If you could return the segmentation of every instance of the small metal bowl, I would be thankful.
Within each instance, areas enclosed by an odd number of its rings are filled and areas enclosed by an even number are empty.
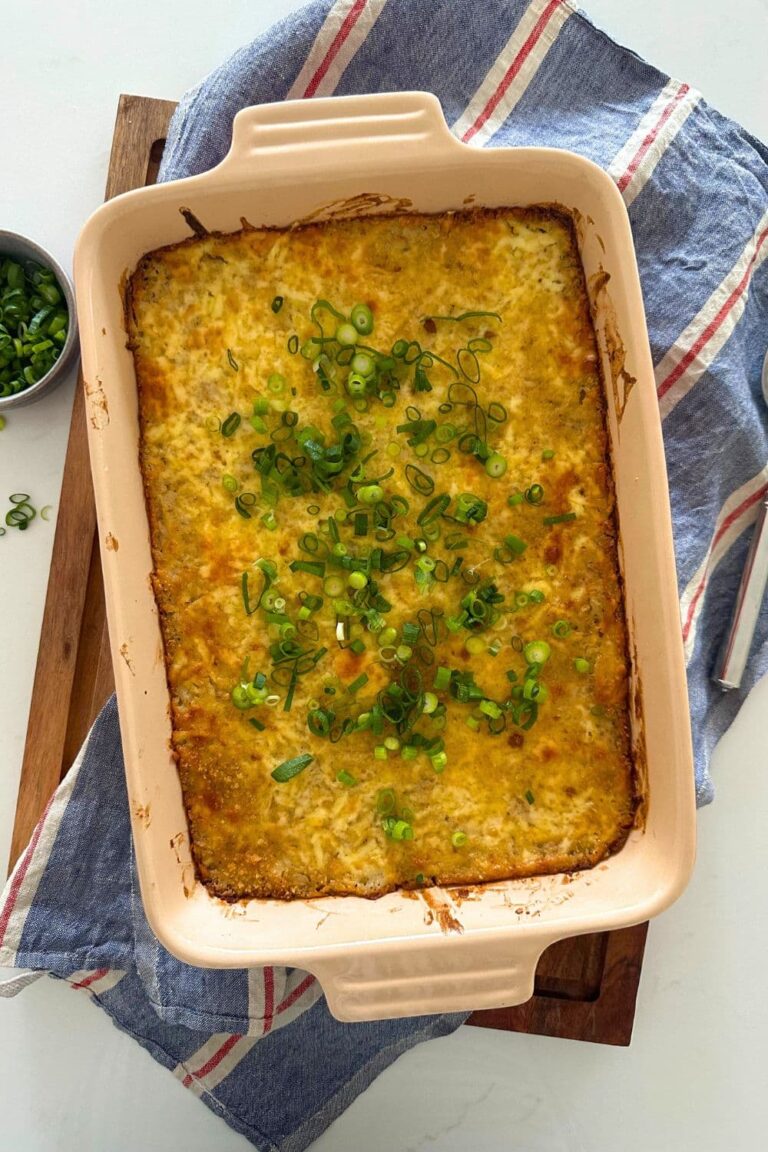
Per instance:
[[[69,316],[68,334],[59,357],[49,371],[35,383],[22,391],[7,397],[0,397],[0,414],[8,409],[21,407],[33,403],[49,393],[61,383],[77,357],[79,349],[77,317],[73,287],[66,273],[50,253],[29,239],[17,233],[0,229],[0,256],[9,256],[21,259],[30,259],[50,269],[54,274],[64,296]]]

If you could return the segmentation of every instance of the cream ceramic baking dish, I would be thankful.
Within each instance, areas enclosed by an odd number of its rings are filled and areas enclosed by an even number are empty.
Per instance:
[[[474,150],[453,138],[433,95],[405,93],[277,104],[246,109],[235,119],[231,151],[217,168],[195,178],[128,193],[104,205],[87,222],[78,242],[75,264],[92,466],[132,824],[144,906],[153,930],[168,950],[189,964],[218,967],[288,964],[316,974],[334,1015],[348,1021],[509,1005],[529,998],[540,952],[561,937],[633,924],[656,914],[677,898],[689,877],[694,855],[695,808],[687,699],[663,446],[641,296],[627,213],[620,195],[606,173],[577,155],[545,148]],[[152,562],[138,454],[137,402],[133,360],[127,348],[122,296],[126,279],[145,252],[189,237],[190,224],[227,232],[249,224],[284,226],[309,217],[389,211],[441,212],[473,204],[489,207],[555,203],[574,213],[605,373],[631,652],[633,740],[647,769],[645,817],[619,853],[588,872],[482,884],[471,889],[392,893],[376,900],[348,897],[229,904],[212,897],[194,875],[179,781],[170,750],[169,701],[158,616],[149,578]]]

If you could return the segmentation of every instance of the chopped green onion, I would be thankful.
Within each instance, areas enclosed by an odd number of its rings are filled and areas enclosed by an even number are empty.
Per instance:
[[[508,535],[504,537],[504,545],[516,556],[521,556],[527,549],[528,544],[516,535]]]
[[[427,474],[413,464],[407,464],[405,471],[406,479],[414,491],[423,496],[431,496],[434,491],[434,480]]]
[[[347,686],[347,693],[354,694],[361,688],[365,686],[368,682],[369,678],[366,673],[363,673]]]
[[[524,499],[523,493],[519,492],[515,492],[510,495],[507,499],[507,504],[511,507],[513,507],[523,503]]]
[[[12,396],[41,380],[53,367],[67,339],[69,318],[60,288],[52,271],[30,260],[25,260],[23,265],[10,256],[0,258],[0,397]],[[20,519],[16,526],[21,527]]]
[[[413,840],[413,827],[407,822],[401,819],[387,821],[388,826],[384,829],[390,837],[396,841]]]
[[[233,371],[237,372],[239,370],[239,366],[230,348],[227,348],[227,357],[229,364]]]
[[[347,582],[350,587],[356,590],[360,590],[366,587],[368,583],[368,577],[362,571],[351,571],[347,579]]]
[[[383,499],[384,495],[383,489],[377,484],[365,485],[358,489],[357,494],[358,499],[363,503],[370,504],[380,503]]]
[[[488,507],[487,502],[471,493],[463,493],[458,496],[454,518],[461,523],[479,523],[486,518]]]
[[[438,697],[432,692],[425,692],[422,708],[422,712],[427,715],[433,714],[436,710],[439,704]]]
[[[293,334],[289,339],[287,343],[287,349],[290,354],[296,354],[299,349],[299,339],[297,335]]]
[[[538,589],[534,589],[528,592],[529,601],[536,604],[543,603],[546,598],[544,593]]]
[[[235,500],[235,509],[244,519],[251,519],[251,513],[250,509],[256,505],[257,501],[256,495],[252,492],[247,491],[238,495]]]
[[[381,815],[388,815],[394,812],[396,808],[396,798],[394,790],[390,788],[379,789],[376,801],[376,810]]]
[[[388,757],[387,749],[383,744],[374,746],[374,758],[378,760],[386,760]]]
[[[533,678],[529,678],[525,682],[523,687],[522,698],[526,700],[542,703],[548,698],[548,690],[545,685]]]
[[[440,518],[447,510],[451,502],[451,496],[445,493],[432,498],[426,504],[417,518],[417,523],[422,526],[430,524]]]
[[[25,530],[37,514],[36,510],[29,502],[29,494],[15,493],[8,498],[14,507],[7,512],[5,518],[5,524],[9,527],[15,527],[21,531]],[[4,529],[0,535],[5,535]]]
[[[577,518],[575,511],[546,517],[543,518],[543,524],[550,526],[553,525],[570,522]]]
[[[523,650],[523,654],[526,660],[529,665],[543,665],[548,659],[551,653],[551,649],[549,645],[546,641],[540,640],[526,644]]]
[[[337,781],[345,787],[350,788],[356,786],[358,782],[356,778],[347,771],[342,769],[338,772],[336,777]]]
[[[467,651],[474,655],[480,654],[486,650],[486,643],[480,636],[471,636],[466,640],[465,645]]]
[[[446,689],[450,686],[452,673],[450,669],[444,666],[439,666],[436,673],[433,684],[433,688],[437,691],[441,691]]]
[[[439,774],[443,772],[447,764],[448,760],[447,755],[444,750],[442,750],[430,756],[430,761],[435,772]]]
[[[502,714],[502,710],[493,700],[484,699],[479,702],[478,708],[483,714],[493,719],[498,719]]]
[[[504,475],[507,470],[507,462],[505,457],[497,453],[492,453],[485,462],[485,470],[488,475],[493,478],[499,478]]]
[[[361,397],[365,395],[367,388],[367,381],[365,377],[356,373],[350,373],[347,378],[346,385],[347,390],[350,396],[355,397]]]
[[[555,451],[551,449],[547,449],[542,452],[541,457],[542,461],[547,461],[553,459],[555,456]]]
[[[462,831],[457,831],[452,834],[451,841],[454,848],[461,848],[468,842],[468,836]]]
[[[537,483],[530,486],[524,493],[524,499],[529,503],[533,505],[538,505],[544,499],[544,488],[539,484]]]
[[[289,567],[292,572],[302,572],[314,575],[320,577],[324,577],[326,566],[324,562],[316,561],[296,561],[292,561]]]
[[[529,730],[537,720],[538,712],[538,704],[534,701],[527,701],[520,699],[512,711],[512,718],[515,724],[516,724],[525,731]]]
[[[572,630],[572,626],[567,620],[560,620],[556,621],[552,628],[553,635],[558,639],[562,639],[568,636]]]
[[[370,334],[373,330],[374,324],[373,315],[371,309],[364,304],[360,303],[355,305],[352,309],[350,315],[350,321],[357,333],[364,335]],[[339,338],[337,330],[337,340]],[[345,344],[345,341],[339,341]]]
[[[235,707],[242,711],[252,706],[252,702],[248,693],[246,685],[238,684],[231,690],[231,700]]]
[[[288,781],[300,773],[314,760],[314,756],[308,753],[304,753],[283,762],[274,769],[271,774],[272,778],[277,782],[282,783]]]
[[[350,366],[353,372],[365,378],[371,377],[375,371],[375,363],[372,357],[366,353],[362,352],[357,352],[352,359]]]
[[[334,718],[334,713],[327,709],[323,708],[314,708],[308,714],[307,721],[309,729],[314,735],[324,737],[328,735]]]
[[[277,394],[281,393],[284,390],[286,382],[284,376],[278,373],[273,373],[268,378],[267,383],[267,387],[272,393]]]
[[[503,318],[498,313],[490,311],[470,310],[457,315],[431,315],[424,317],[424,320],[461,322],[469,319],[489,317],[494,319],[501,323]]]
[[[232,436],[241,423],[241,416],[238,412],[233,412],[222,422],[220,430],[223,437],[228,438]]]
[[[591,670],[591,666],[589,661],[581,656],[573,660],[573,665],[576,671],[580,674],[588,674]]]
[[[526,800],[529,805],[533,805],[535,801],[535,798],[533,794],[530,790],[526,790],[524,796]]]
[[[272,312],[276,314],[280,312],[284,302],[284,298],[278,295],[273,298],[271,304],[271,308]]]
[[[341,324],[336,328],[335,335],[335,339],[344,347],[352,347],[357,343],[359,334],[353,323],[346,322]]]
[[[404,642],[408,644],[414,644],[418,640],[421,630],[420,625],[415,623],[412,621],[406,621],[402,627],[402,637]]]
[[[307,593],[302,591],[298,594],[302,604],[302,610],[306,609],[309,614],[313,613],[321,608],[324,602],[322,597]]]

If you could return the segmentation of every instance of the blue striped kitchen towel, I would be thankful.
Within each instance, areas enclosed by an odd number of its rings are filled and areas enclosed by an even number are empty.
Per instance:
[[[689,85],[667,78],[597,30],[566,0],[317,0],[246,47],[184,98],[172,123],[161,178],[180,178],[212,167],[228,151],[233,115],[248,104],[285,99],[416,88],[435,92],[456,135],[474,146],[538,144],[570,148],[599,163],[614,177],[629,207],[646,304],[669,469],[700,804],[711,800],[708,755],[755,679],[768,668],[768,611],[761,615],[750,670],[742,692],[721,696],[709,679],[760,499],[768,488],[768,431],[759,395],[759,375],[768,327],[768,153],[763,145],[707,105]],[[312,976],[284,969],[232,972],[201,971],[176,962],[153,939],[137,900],[116,711],[112,701],[100,716],[80,760],[58,791],[0,900],[0,964],[33,971],[13,979],[11,991],[46,971],[86,992],[219,1115],[263,1150],[305,1149],[384,1067],[410,1046],[458,1027],[459,1016],[343,1026],[331,1019]]]

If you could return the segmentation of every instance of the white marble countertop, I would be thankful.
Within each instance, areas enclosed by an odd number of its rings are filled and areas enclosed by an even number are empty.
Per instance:
[[[410,1052],[375,1082],[314,1146],[318,1152],[436,1149],[440,1152],[609,1152],[747,1152],[763,1143],[768,1125],[768,1009],[764,957],[768,952],[768,758],[768,678],[757,687],[715,755],[716,804],[700,814],[699,857],[693,883],[678,904],[651,926],[632,1046],[619,1049],[468,1028]],[[291,0],[225,0],[214,6],[204,0],[72,0],[66,5],[28,0],[2,6],[0,83],[0,225],[26,233],[49,247],[68,268],[79,225],[102,199],[117,98],[120,91],[175,98],[223,59],[297,4]],[[0,1006],[0,1147],[18,1152],[153,1152],[246,1149],[247,1145],[82,997],[47,980]],[[593,0],[585,6],[595,22],[661,68],[699,88],[710,102],[764,139],[768,134],[768,91],[765,86],[766,0],[644,0]],[[1,541],[0,590],[3,613],[0,659],[0,862],[7,857],[54,527],[43,523]],[[0,492],[25,488],[40,504],[57,502],[71,405],[72,383],[45,403],[10,415],[0,439]]]

